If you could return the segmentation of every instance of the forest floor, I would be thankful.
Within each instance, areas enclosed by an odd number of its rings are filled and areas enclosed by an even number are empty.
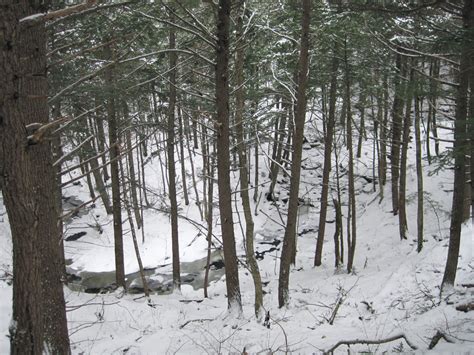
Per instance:
[[[426,352],[433,337],[439,331],[446,335],[432,351],[437,353],[474,352],[474,311],[466,313],[456,310],[457,305],[474,302],[473,230],[470,222],[464,225],[456,286],[439,297],[447,252],[452,191],[453,171],[448,169],[436,171],[436,164],[429,166],[424,159],[424,246],[420,254],[416,250],[416,176],[413,154],[410,154],[407,185],[408,240],[399,241],[398,218],[391,213],[390,186],[388,181],[384,191],[385,197],[380,201],[379,186],[372,183],[372,144],[369,139],[364,145],[361,159],[356,161],[357,219],[357,242],[353,272],[349,275],[344,268],[334,269],[334,215],[332,205],[329,210],[322,266],[315,268],[313,264],[318,224],[323,151],[319,132],[309,128],[305,145],[300,196],[304,201],[300,207],[296,263],[290,274],[290,305],[279,310],[277,299],[280,248],[283,237],[289,179],[280,177],[277,187],[278,201],[270,202],[263,197],[268,185],[258,187],[263,194],[257,206],[253,203],[256,251],[262,256],[259,265],[265,292],[264,305],[271,317],[269,328],[256,320],[253,307],[254,292],[252,278],[243,266],[239,273],[244,313],[239,318],[227,312],[225,276],[212,281],[209,286],[209,298],[203,298],[203,289],[185,283],[180,293],[151,294],[151,304],[140,294],[125,294],[121,291],[91,294],[64,287],[73,354],[92,354],[243,353],[268,353],[273,352],[318,353],[343,340],[381,340],[401,334],[420,352]],[[98,203],[67,223],[65,237],[81,232],[87,233],[78,239],[64,242],[70,270],[98,273],[114,271],[112,219]],[[165,195],[148,195],[152,207],[144,210],[144,243],[141,242],[142,230],[138,231],[141,256],[146,269],[160,268],[160,275],[171,274],[171,243],[169,217],[162,212],[169,204]],[[0,198],[0,354],[9,353],[8,327],[11,317],[11,279],[12,265],[11,238],[5,209]],[[206,256],[205,228],[193,199],[188,207],[181,200],[179,226],[181,262],[190,262]],[[411,352],[410,345],[401,338],[384,344],[350,346],[352,351],[389,352]],[[162,191],[160,166],[157,158],[150,159],[146,166],[147,182],[153,191]],[[125,233],[125,268],[128,275],[138,269],[130,233]],[[89,198],[86,183],[65,189],[64,194],[86,202]],[[245,260],[242,233],[245,217],[240,213],[241,226],[235,213],[238,256]],[[347,155],[343,148],[339,153],[341,186],[347,186],[345,170]],[[268,180],[267,158],[262,153],[260,182]],[[214,208],[214,233],[219,236],[218,211]],[[201,159],[198,154],[193,160],[199,171]],[[234,185],[238,183],[238,172],[232,172]],[[235,193],[237,209],[242,212],[240,201]],[[337,351],[346,351],[348,346],[342,345]],[[348,198],[343,187],[342,201]],[[202,181],[199,177],[198,188],[202,191]]]

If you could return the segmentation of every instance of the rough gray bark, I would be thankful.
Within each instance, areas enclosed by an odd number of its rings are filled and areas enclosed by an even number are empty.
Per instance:
[[[4,201],[9,218],[13,245],[13,312],[10,330],[10,354],[41,354],[45,352],[56,354],[70,354],[63,292],[62,273],[64,269],[58,225],[59,212],[56,200],[55,168],[53,166],[51,145],[48,140],[40,140],[34,145],[28,145],[26,126],[35,123],[46,124],[48,121],[46,47],[46,31],[43,23],[20,27],[19,19],[45,10],[34,2],[23,0],[16,1],[6,0],[2,2],[0,14],[0,78],[0,162],[2,170],[0,176]]]
[[[289,280],[290,266],[292,258],[295,253],[297,219],[298,211],[298,199],[300,178],[302,151],[307,98],[306,97],[306,90],[308,79],[309,57],[309,32],[311,5],[311,0],[302,0],[303,8],[301,34],[301,43],[298,64],[297,99],[296,103],[295,122],[293,141],[293,150],[290,185],[290,192],[288,204],[288,213],[282,250],[281,254],[279,278],[278,292],[279,308],[285,306],[289,300]]]

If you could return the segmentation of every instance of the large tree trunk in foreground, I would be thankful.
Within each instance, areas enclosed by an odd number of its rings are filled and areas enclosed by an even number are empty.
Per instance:
[[[238,269],[238,262],[236,252],[235,239],[232,210],[232,199],[230,181],[230,170],[229,147],[230,140],[229,127],[229,74],[228,70],[229,62],[229,33],[231,0],[220,0],[219,5],[217,23],[217,44],[216,87],[216,97],[217,115],[215,128],[217,132],[217,167],[219,199],[220,218],[225,264],[226,281],[228,304],[229,309],[241,313],[242,311]]]
[[[17,1],[7,0],[2,2],[0,13],[0,157],[4,201],[10,222],[13,246],[13,313],[10,331],[11,354],[41,354],[45,352],[55,354],[66,354],[70,353],[61,276],[64,267],[61,255],[58,222],[59,211],[55,198],[55,169],[52,164],[52,154],[50,142],[42,139],[36,145],[29,145],[27,141],[27,125],[34,123],[44,124],[48,122],[46,50],[46,32],[43,23],[20,28],[19,19],[44,10],[32,5],[31,1]]]
[[[474,0],[465,0],[463,11],[463,24],[464,30],[460,62],[458,86],[457,89],[455,123],[454,141],[454,158],[455,160],[454,185],[450,231],[450,237],[447,260],[444,275],[442,282],[442,290],[447,286],[453,286],[455,281],[459,255],[460,241],[463,218],[464,195],[465,189],[466,167],[466,155],[467,150],[466,127],[468,96],[469,74],[474,69],[469,67],[470,58],[473,54],[474,46],[470,35],[470,31],[474,30]]]
[[[290,192],[288,204],[288,214],[281,256],[279,277],[278,296],[280,308],[287,304],[289,300],[289,276],[292,257],[295,253],[296,241],[296,233],[298,209],[298,198],[300,178],[303,139],[306,109],[306,90],[308,78],[309,54],[309,31],[311,4],[311,0],[303,0],[302,30],[301,35],[301,43],[298,66],[298,80],[297,97],[295,117],[295,127],[293,139],[293,149],[291,173],[290,186]]]

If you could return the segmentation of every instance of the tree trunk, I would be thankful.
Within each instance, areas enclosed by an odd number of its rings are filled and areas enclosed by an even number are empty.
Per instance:
[[[169,74],[169,107],[167,127],[167,153],[168,165],[169,187],[170,210],[171,228],[172,250],[173,276],[173,286],[175,290],[180,290],[181,286],[180,269],[179,241],[178,230],[178,212],[176,186],[176,171],[174,151],[175,149],[175,122],[176,100],[176,76],[177,56],[176,52],[169,52],[169,65],[170,69]],[[174,28],[170,26],[169,33],[169,48],[173,50],[176,46],[176,37]],[[173,22],[174,16],[171,11],[170,16]]]
[[[52,154],[51,145],[47,139],[31,146],[27,142],[27,134],[25,127],[34,122],[44,124],[48,123],[46,48],[46,34],[44,23],[21,27],[18,20],[41,11],[47,11],[30,1],[22,0],[18,1],[4,0],[2,4],[0,14],[0,36],[2,44],[0,51],[0,145],[2,190],[10,224],[13,246],[13,313],[10,325],[10,354],[40,354],[44,353],[65,354],[70,353],[63,292],[62,273],[64,268],[58,228],[59,211],[56,201],[55,169],[52,164]]]
[[[186,174],[185,157],[184,150],[184,144],[183,123],[183,122],[181,110],[178,106],[178,123],[179,143],[180,149],[181,167],[181,171],[183,190],[185,205],[189,205],[188,189],[187,185]]]
[[[217,167],[219,199],[220,218],[225,264],[226,282],[228,302],[228,306],[230,310],[235,310],[240,314],[242,310],[236,250],[232,210],[232,199],[230,181],[230,170],[229,147],[230,142],[229,125],[229,57],[230,43],[229,34],[230,20],[231,0],[219,0],[217,23],[216,72],[216,98],[217,114],[215,128],[217,132]]]
[[[347,146],[349,154],[348,161],[349,168],[348,171],[349,197],[348,229],[347,239],[348,237],[348,254],[347,269],[348,273],[352,272],[356,243],[356,216],[357,216],[355,196],[354,177],[354,164],[353,162],[354,158],[352,140],[352,123],[351,100],[351,82],[349,64],[347,54],[347,39],[345,45],[345,69],[346,79],[345,77],[346,85],[346,95],[347,105],[346,109],[347,121],[346,125],[347,127]]]
[[[130,193],[132,201],[135,218],[137,224],[137,228],[140,229],[142,226],[142,219],[141,219],[139,203],[137,195],[137,185],[134,159],[133,155],[131,133],[131,129],[126,129],[125,135],[127,154],[129,177],[128,177],[130,189]],[[128,121],[129,112],[127,103],[123,101],[124,118]],[[134,149],[138,150],[138,146]],[[130,122],[130,126],[133,124]]]
[[[208,195],[207,199],[208,203],[206,218],[207,226],[207,233],[206,237],[207,241],[207,250],[206,265],[204,281],[204,297],[208,299],[208,282],[210,265],[213,230],[213,199],[214,179],[215,153],[213,153],[211,158],[211,154],[207,157],[209,169],[208,178],[204,177],[202,179],[208,179],[208,191],[203,191],[203,195]]]
[[[460,241],[463,218],[464,197],[466,170],[466,157],[465,155],[467,151],[466,136],[467,102],[468,98],[469,74],[473,69],[469,67],[470,59],[473,54],[473,49],[472,38],[470,35],[474,29],[474,0],[464,0],[463,17],[463,26],[464,28],[460,61],[456,102],[454,141],[454,157],[455,161],[453,201],[452,205],[449,246],[445,270],[441,287],[442,291],[446,286],[453,286],[455,281],[459,255]]]
[[[257,319],[261,317],[263,305],[263,293],[260,273],[255,255],[254,246],[254,224],[251,210],[249,192],[248,165],[246,151],[246,146],[244,142],[244,130],[243,126],[245,97],[244,86],[244,66],[245,56],[244,49],[245,43],[243,24],[243,4],[241,4],[239,16],[237,20],[237,37],[241,39],[241,43],[236,52],[235,66],[237,91],[236,92],[235,129],[240,169],[240,194],[246,223],[245,240],[245,248],[247,264],[253,279],[255,291],[255,297],[254,306]]]
[[[333,51],[331,74],[331,80],[329,92],[329,110],[326,125],[326,133],[324,139],[324,157],[323,176],[321,192],[321,204],[319,218],[319,224],[317,241],[314,262],[314,266],[320,266],[322,262],[322,254],[325,232],[328,202],[327,204],[329,190],[329,180],[331,168],[332,149],[335,123],[335,114],[337,95],[337,75],[339,64],[337,49],[337,45],[335,43]]]
[[[120,176],[118,160],[120,156],[118,129],[118,124],[116,115],[115,96],[114,89],[115,81],[113,67],[109,67],[105,72],[105,82],[107,86],[107,115],[109,132],[110,162],[110,170],[112,190],[113,215],[115,254],[116,281],[117,285],[126,289],[123,248],[123,235],[122,226],[120,180]],[[113,51],[109,46],[105,46],[106,54],[109,60],[115,60]]]
[[[405,98],[406,105],[405,110],[405,115],[403,125],[403,131],[401,145],[401,155],[399,165],[400,165],[399,172],[399,195],[398,199],[399,217],[399,231],[401,240],[407,239],[406,234],[408,227],[407,227],[406,204],[406,186],[407,164],[408,150],[410,139],[411,112],[413,97],[413,72],[414,60],[411,60],[410,79],[406,85]]]
[[[415,93],[415,134],[416,156],[417,187],[417,251],[421,252],[423,245],[423,231],[424,221],[423,216],[424,210],[423,206],[424,200],[423,193],[423,178],[422,155],[420,123],[421,119],[419,93]]]
[[[399,194],[400,150],[401,129],[403,117],[403,105],[404,85],[401,85],[406,74],[406,67],[404,58],[401,54],[397,54],[396,61],[396,65],[397,71],[395,81],[395,96],[393,101],[392,116],[392,125],[391,148],[390,156],[391,164],[391,171],[392,205],[392,211],[394,215],[398,215],[399,205],[399,200],[398,202]]]
[[[278,291],[279,308],[287,304],[289,300],[289,276],[292,257],[295,254],[296,234],[298,210],[298,200],[300,177],[304,128],[306,112],[306,90],[308,79],[309,55],[309,30],[311,6],[311,0],[303,0],[302,26],[301,33],[301,42],[298,66],[298,79],[297,96],[295,118],[295,129],[293,139],[293,153],[292,160],[287,222],[281,255]]]

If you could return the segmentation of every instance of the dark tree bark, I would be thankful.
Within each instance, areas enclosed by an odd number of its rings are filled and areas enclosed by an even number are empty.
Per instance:
[[[424,200],[423,181],[422,153],[421,140],[420,124],[421,118],[421,114],[420,101],[418,97],[419,93],[415,93],[415,100],[414,104],[415,114],[415,134],[416,156],[417,187],[417,252],[421,252],[423,245],[424,208],[423,207]]]
[[[281,255],[278,292],[279,308],[285,306],[289,300],[289,281],[290,265],[294,254],[295,254],[298,207],[298,199],[300,178],[302,151],[307,98],[306,97],[306,90],[308,79],[309,55],[309,31],[311,4],[311,0],[302,0],[303,7],[301,37],[301,42],[298,65],[297,98],[296,105],[294,134],[293,139],[293,153],[292,160],[287,222]]]
[[[174,149],[175,151],[175,122],[176,100],[176,79],[177,53],[173,51],[169,53],[169,107],[167,127],[167,151],[168,165],[169,187],[170,210],[171,228],[172,250],[173,276],[173,285],[174,289],[179,290],[181,286],[180,269],[179,241],[178,228],[178,212],[176,186],[176,171]],[[175,29],[171,27],[169,31],[169,48],[173,50],[176,46],[176,38]],[[170,14],[172,22],[174,18],[174,14]]]
[[[135,169],[135,165],[132,148],[131,130],[127,129],[125,133],[126,146],[127,152],[127,156],[129,175],[128,177],[130,189],[130,193],[132,201],[135,218],[137,224],[137,228],[140,229],[142,226],[142,221],[137,193],[137,183]],[[123,102],[123,111],[124,119],[128,120],[129,113],[128,106],[125,100]],[[132,122],[129,123],[132,125]]]
[[[244,142],[244,124],[243,126],[244,114],[245,95],[244,86],[244,72],[245,50],[243,39],[244,34],[243,23],[243,9],[241,6],[237,24],[237,37],[242,39],[236,53],[235,69],[236,73],[236,85],[238,89],[236,93],[235,129],[240,171],[240,194],[246,223],[245,238],[245,245],[246,259],[254,284],[255,291],[254,310],[258,320],[261,316],[263,305],[263,293],[260,273],[255,255],[254,246],[254,223],[251,210],[249,192],[248,164],[246,150],[246,146]]]
[[[237,260],[232,210],[232,199],[230,181],[230,171],[229,146],[230,142],[229,125],[229,52],[230,45],[229,38],[230,16],[231,4],[231,0],[219,0],[217,23],[216,73],[216,100],[217,114],[215,128],[217,132],[217,167],[221,231],[222,233],[225,264],[226,281],[228,304],[229,309],[241,313],[242,309]]]
[[[405,114],[403,124],[403,129],[401,145],[401,150],[399,174],[398,209],[399,207],[399,231],[401,240],[407,239],[406,234],[408,227],[407,227],[406,204],[406,183],[407,167],[408,149],[410,138],[411,115],[411,111],[413,99],[413,67],[410,70],[410,81],[407,83],[405,95],[405,103],[406,101]],[[411,66],[415,65],[413,59],[411,62]]]
[[[314,262],[314,266],[320,266],[321,264],[322,254],[325,232],[328,202],[327,204],[329,189],[329,180],[331,168],[331,160],[335,122],[335,114],[337,95],[337,75],[339,64],[338,55],[336,45],[334,45],[331,73],[331,80],[329,92],[329,110],[327,118],[325,136],[323,176],[321,194],[321,202],[318,233]]]
[[[115,92],[114,88],[115,82],[114,73],[114,69],[111,65],[105,72],[105,79],[107,95],[107,113],[110,154],[110,170],[112,190],[112,202],[114,233],[114,245],[116,281],[117,285],[126,289],[123,248],[122,212],[121,203],[120,178],[119,164],[118,160],[120,156],[118,130],[118,120],[116,115]],[[105,47],[106,55],[110,60],[115,60],[113,50],[108,46]]]
[[[467,151],[466,128],[468,97],[469,74],[473,69],[469,67],[470,59],[474,53],[474,46],[472,42],[472,32],[474,29],[474,0],[464,0],[463,15],[463,36],[459,70],[456,103],[454,141],[454,157],[455,161],[453,201],[452,205],[449,247],[444,275],[441,286],[442,290],[446,287],[454,285],[458,263],[461,232],[462,227],[466,170],[466,153]]]
[[[397,71],[395,81],[395,93],[392,110],[392,128],[390,157],[391,163],[391,179],[392,199],[392,211],[394,215],[398,215],[399,203],[398,201],[399,195],[400,147],[401,134],[403,115],[403,101],[404,90],[403,79],[406,74],[406,67],[404,58],[401,54],[397,54],[396,61],[396,65]]]
[[[354,159],[352,137],[352,122],[351,99],[351,79],[350,75],[351,73],[348,60],[347,52],[347,39],[345,45],[345,94],[347,102],[346,113],[346,122],[347,148],[349,153],[348,162],[349,167],[348,170],[349,200],[347,226],[348,224],[347,241],[348,254],[347,269],[348,273],[352,272],[354,258],[355,256],[355,250],[357,238],[356,219],[357,216],[355,196],[354,175],[354,165],[353,161]]]
[[[34,132],[27,132],[25,127],[33,123],[45,124],[48,122],[46,48],[46,34],[44,23],[21,27],[19,19],[46,10],[33,2],[24,0],[16,1],[6,0],[2,2],[0,14],[0,107],[0,158],[2,170],[0,174],[3,196],[10,223],[13,246],[13,312],[10,330],[10,340],[11,354],[41,354],[45,352],[56,354],[70,354],[62,281],[61,276],[64,269],[58,226],[59,211],[56,201],[55,169],[52,164],[52,154],[51,145],[48,140],[41,140],[35,145],[28,145],[27,135]]]
[[[183,123],[183,122],[181,110],[178,106],[178,127],[179,137],[180,157],[181,173],[183,189],[183,193],[184,197],[185,205],[189,205],[188,188],[187,186],[186,171],[185,161],[184,144]]]

